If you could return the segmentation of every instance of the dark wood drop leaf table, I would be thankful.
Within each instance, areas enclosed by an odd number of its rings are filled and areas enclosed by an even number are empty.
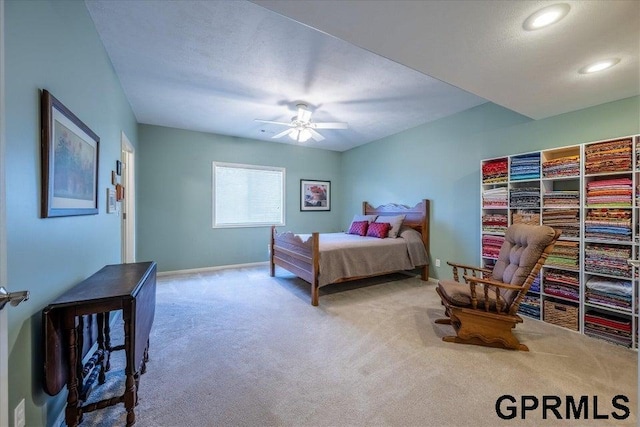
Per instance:
[[[43,310],[44,372],[44,389],[50,395],[57,395],[67,385],[68,393],[65,420],[68,427],[77,426],[82,420],[82,414],[124,402],[127,415],[127,427],[135,423],[135,408],[140,375],[145,372],[148,359],[149,336],[155,313],[156,287],[156,262],[150,262],[108,265],[64,293]],[[90,404],[86,403],[96,377],[99,385],[105,383],[105,371],[109,370],[110,352],[124,349],[126,362],[124,394]],[[124,344],[111,347],[109,320],[110,313],[121,309],[124,325]],[[97,343],[97,350],[89,357],[88,352]],[[85,356],[89,359],[84,365],[82,361]]]

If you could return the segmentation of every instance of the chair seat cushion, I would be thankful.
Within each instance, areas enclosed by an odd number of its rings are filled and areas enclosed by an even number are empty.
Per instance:
[[[472,307],[470,286],[466,283],[462,283],[452,280],[440,280],[438,284],[438,288],[442,296],[448,304],[459,307]],[[477,306],[479,308],[485,308],[484,286],[476,285],[476,297],[478,301]],[[489,310],[496,310],[495,289],[490,289],[488,301],[489,301]],[[501,299],[503,310],[505,306],[505,302],[502,297]]]

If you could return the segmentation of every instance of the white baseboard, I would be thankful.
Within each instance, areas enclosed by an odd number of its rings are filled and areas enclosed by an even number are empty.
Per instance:
[[[261,262],[240,264],[217,266],[189,269],[168,271],[156,273],[158,277],[174,275],[187,274],[216,271],[220,270],[241,268],[245,267],[268,266],[270,262],[266,261],[265,262]]]
[[[247,267],[266,266],[270,265],[268,261],[264,261],[266,262],[262,262],[239,264],[228,265],[220,266],[215,266],[199,268],[178,270],[168,271],[156,273],[158,277],[175,275],[188,274],[216,271],[218,270],[233,269]],[[428,277],[428,282],[437,286],[439,279],[433,277]],[[407,275],[414,276],[410,273],[407,273]]]

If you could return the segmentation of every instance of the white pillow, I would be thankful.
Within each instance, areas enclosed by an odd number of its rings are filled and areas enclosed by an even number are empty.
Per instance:
[[[396,238],[400,229],[405,218],[405,215],[398,215],[396,216],[378,216],[375,222],[381,223],[384,222],[391,224],[391,228],[388,235],[389,238]]]

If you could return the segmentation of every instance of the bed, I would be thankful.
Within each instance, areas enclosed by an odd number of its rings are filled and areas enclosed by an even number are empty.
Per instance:
[[[311,284],[311,304],[317,307],[319,298],[319,288],[331,284],[394,273],[400,271],[420,269],[421,279],[426,281],[429,277],[429,200],[424,199],[413,207],[396,204],[388,204],[375,208],[363,201],[362,215],[374,215],[382,221],[387,217],[405,216],[397,238],[380,238],[355,235],[344,233],[326,233],[296,234],[289,232],[278,233],[274,225],[271,231],[270,254],[270,275],[274,278],[277,265]]]

